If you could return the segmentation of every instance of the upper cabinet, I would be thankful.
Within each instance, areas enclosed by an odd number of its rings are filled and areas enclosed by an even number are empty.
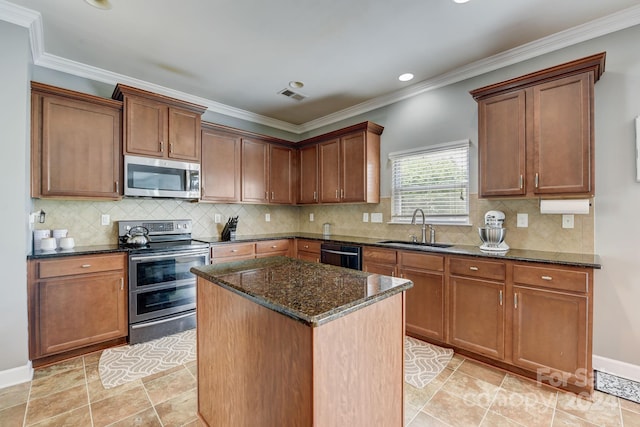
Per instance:
[[[379,203],[380,193],[380,136],[384,128],[371,122],[364,122],[353,126],[303,141],[303,146],[300,150],[299,193],[298,203]],[[309,148],[317,144],[315,151]],[[314,168],[314,155],[316,160]]]
[[[176,159],[199,162],[201,158],[201,115],[205,112],[206,107],[167,97],[124,85],[118,84],[115,89],[112,98],[124,101],[124,153],[152,157]]]
[[[294,193],[294,173],[295,163],[294,148],[272,144],[258,139],[242,138],[242,170],[241,176],[242,186],[242,202],[264,203],[291,204],[295,202]]]
[[[203,124],[202,130],[201,189],[201,200],[210,202],[231,203],[241,201],[240,184],[241,152],[241,139],[239,135],[221,131]]]
[[[593,196],[595,192],[594,161],[594,127],[593,123],[594,85],[604,71],[605,53],[600,53],[503,82],[473,90],[471,94],[478,103],[479,187],[479,197],[519,196],[524,197],[537,197],[545,195],[572,196]]]
[[[31,121],[31,196],[39,198],[94,199],[116,200],[122,197],[121,172],[122,102],[111,100],[54,87],[32,81]]]

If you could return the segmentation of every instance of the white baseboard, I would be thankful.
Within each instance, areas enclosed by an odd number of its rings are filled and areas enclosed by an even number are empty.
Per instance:
[[[32,380],[33,376],[33,370],[32,365],[30,360],[26,365],[19,367],[6,370],[0,372],[0,389],[21,383],[27,382]]]
[[[623,378],[638,382],[640,382],[640,366],[600,356],[593,355],[592,358],[593,369]]]

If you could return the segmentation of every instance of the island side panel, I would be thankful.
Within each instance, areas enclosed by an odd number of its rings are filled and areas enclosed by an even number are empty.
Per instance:
[[[390,427],[403,427],[404,345],[404,291],[371,305],[313,329],[314,384],[314,426],[320,427],[339,426],[360,427],[381,426]]]
[[[198,278],[197,290],[198,396],[198,415],[208,426],[289,426],[296,427],[312,425],[312,388],[311,329],[301,323],[268,309],[202,278]]]

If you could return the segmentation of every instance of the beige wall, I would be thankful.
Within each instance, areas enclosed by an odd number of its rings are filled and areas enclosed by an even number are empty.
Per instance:
[[[38,224],[37,228],[66,228],[75,239],[77,245],[109,244],[117,242],[117,228],[114,221],[137,219],[192,219],[194,224],[193,235],[197,237],[218,236],[228,217],[239,215],[238,236],[288,232],[322,233],[322,224],[328,222],[332,224],[332,234],[387,239],[409,239],[410,234],[420,235],[420,226],[386,224],[390,217],[390,198],[383,198],[380,204],[296,207],[237,204],[209,204],[170,200],[133,199],[128,198],[118,202],[103,202],[34,200],[36,209],[43,209],[47,214],[46,224]],[[472,226],[436,226],[436,238],[438,242],[472,245],[480,244],[476,228],[483,223],[483,217],[486,210],[500,209],[506,214],[507,243],[514,248],[564,252],[593,253],[593,208],[590,215],[575,215],[575,229],[562,229],[560,215],[540,215],[537,200],[490,201],[477,199],[476,195],[472,195],[470,205]],[[361,222],[364,212],[369,213],[379,212],[383,214],[383,223]],[[516,228],[516,213],[527,213],[529,217],[529,228]],[[109,214],[113,223],[109,226],[100,225],[101,214]],[[214,224],[214,214],[221,214],[224,223]],[[265,222],[265,213],[270,213],[271,221]],[[309,221],[310,213],[314,213],[314,222]]]

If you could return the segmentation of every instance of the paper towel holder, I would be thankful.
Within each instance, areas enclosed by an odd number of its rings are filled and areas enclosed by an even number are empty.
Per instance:
[[[637,116],[635,119],[636,142],[636,181],[640,183],[640,116]]]
[[[539,198],[539,208],[541,214],[589,214],[590,208],[592,205],[591,200],[587,199],[544,199]]]

